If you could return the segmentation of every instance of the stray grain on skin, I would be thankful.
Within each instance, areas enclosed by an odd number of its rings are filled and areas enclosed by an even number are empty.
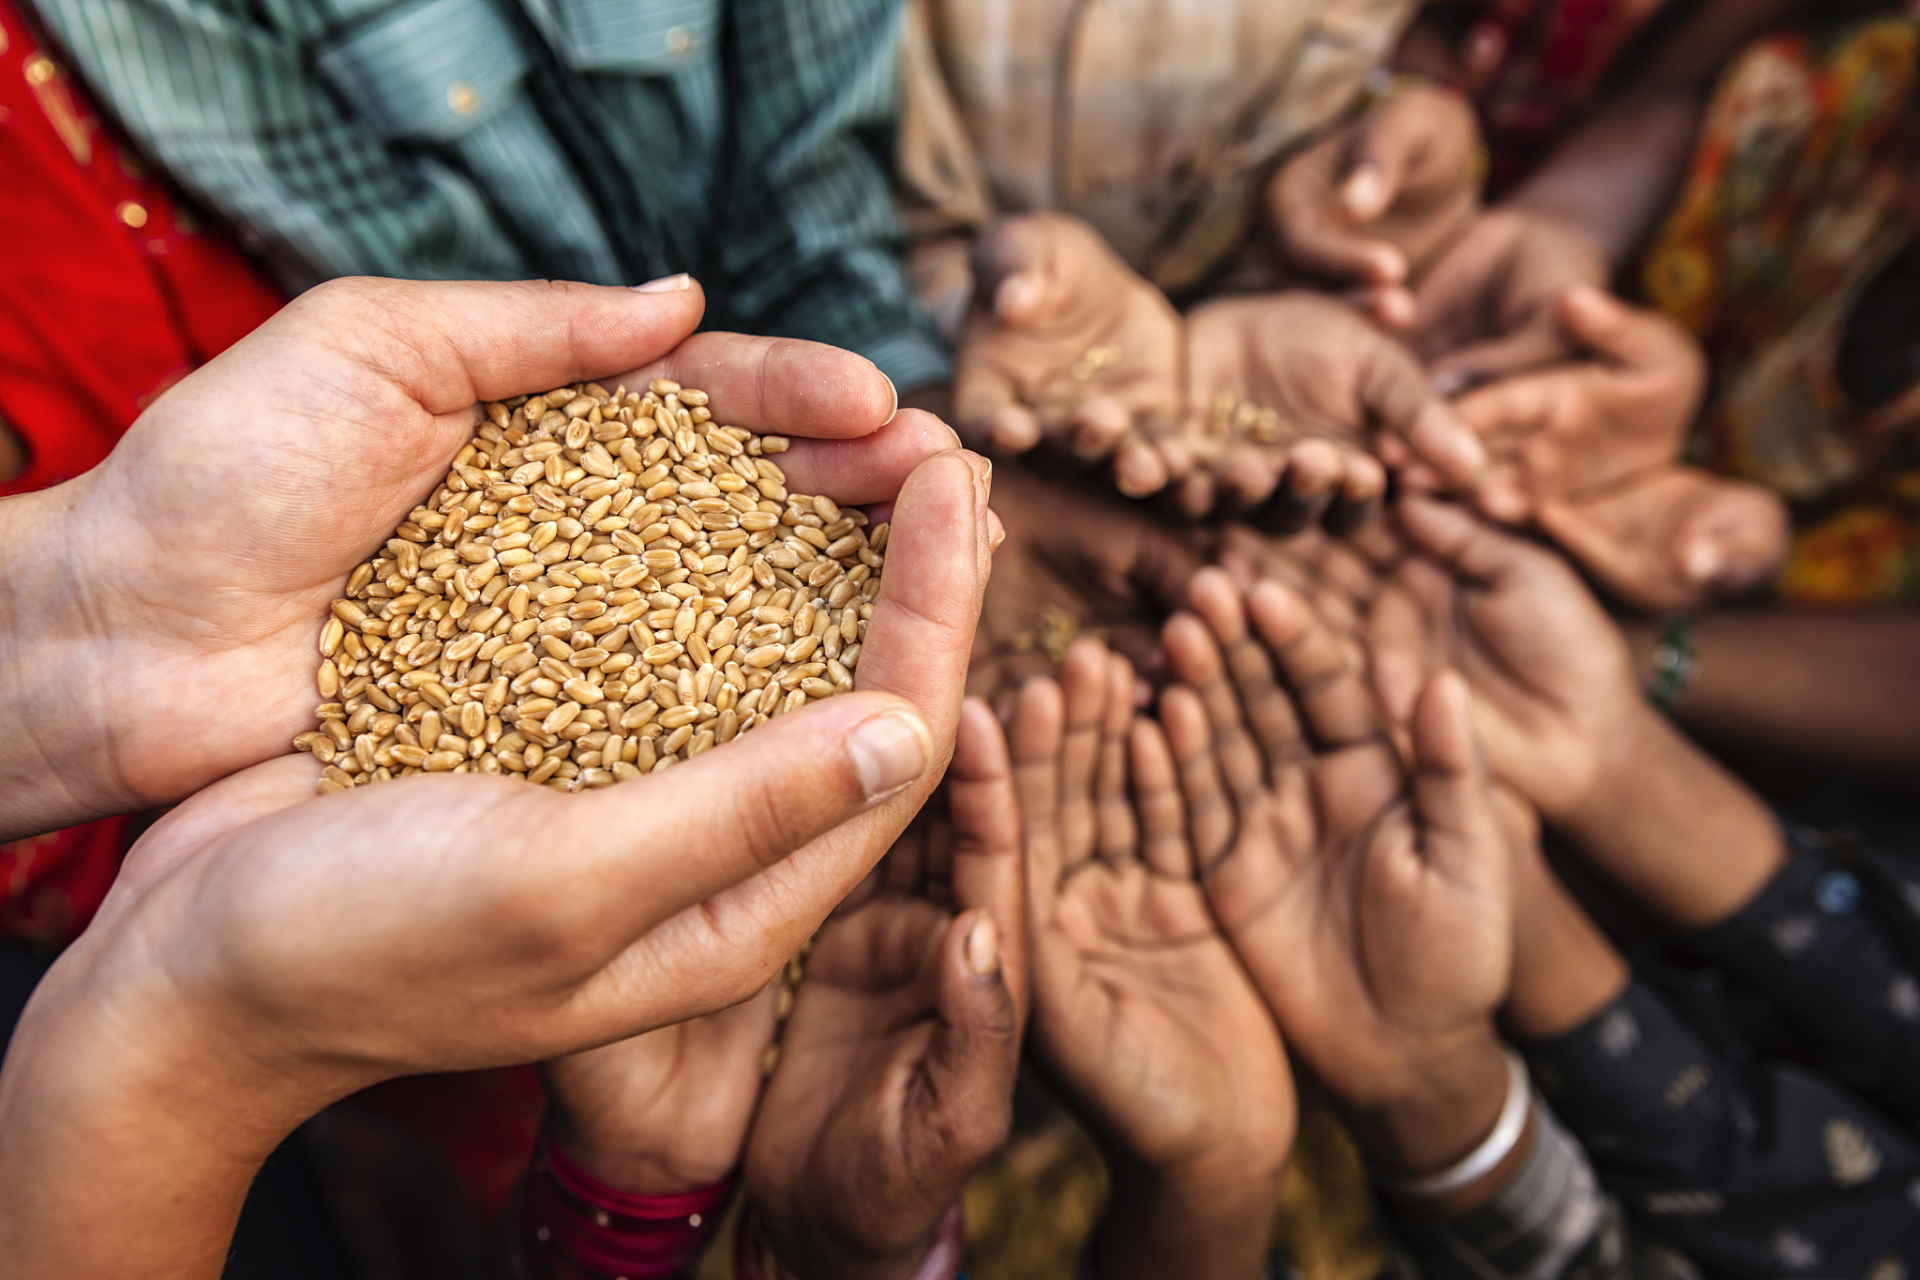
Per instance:
[[[567,791],[601,787],[669,768],[816,699],[847,692],[879,589],[888,529],[824,496],[790,493],[774,457],[789,443],[712,420],[707,394],[661,378],[640,393],[585,384],[484,406],[485,419],[427,502],[413,510],[377,554],[354,570],[321,627],[316,685],[320,727],[293,740],[325,765],[320,794],[427,772],[502,772]]]

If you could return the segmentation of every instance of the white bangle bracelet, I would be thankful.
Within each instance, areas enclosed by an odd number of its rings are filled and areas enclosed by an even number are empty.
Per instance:
[[[1525,1130],[1531,1102],[1530,1083],[1524,1062],[1512,1049],[1505,1049],[1509,1072],[1507,1096],[1494,1128],[1479,1145],[1453,1166],[1424,1177],[1404,1179],[1375,1174],[1375,1182],[1400,1195],[1429,1198],[1445,1195],[1470,1185],[1488,1174],[1512,1153]]]

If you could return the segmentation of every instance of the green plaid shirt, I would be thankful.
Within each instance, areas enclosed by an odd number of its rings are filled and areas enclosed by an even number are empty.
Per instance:
[[[690,270],[708,287],[711,326],[813,338],[865,353],[906,389],[945,376],[944,354],[912,304],[898,258],[900,232],[888,192],[896,102],[897,0],[38,0],[39,11],[98,95],[185,188],[231,221],[247,241],[331,275],[482,279],[548,276],[619,284]]]

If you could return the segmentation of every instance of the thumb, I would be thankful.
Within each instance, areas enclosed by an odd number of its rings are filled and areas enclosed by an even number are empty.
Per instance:
[[[1568,289],[1558,300],[1558,317],[1567,334],[1605,359],[1628,366],[1660,365],[1673,360],[1681,349],[1691,348],[1692,342],[1678,325],[1657,312],[1635,308],[1603,290],[1587,285],[1578,285]]]
[[[550,848],[552,857],[532,860],[525,874],[579,885],[594,883],[622,889],[577,905],[581,929],[602,923],[622,945],[659,921],[754,876],[809,842],[926,777],[941,757],[926,720],[910,701],[891,694],[855,691],[779,717],[725,746],[646,778],[570,797],[514,794],[514,817],[524,825],[524,848]],[[849,855],[871,862],[880,850],[849,849]],[[839,882],[834,876],[818,876],[823,887]],[[499,840],[503,852],[517,842]]]
[[[1338,194],[1344,211],[1355,223],[1364,225],[1372,222],[1389,210],[1405,186],[1407,173],[1424,138],[1409,119],[1401,98],[1391,99],[1359,126],[1352,138]]]
[[[915,1165],[931,1177],[943,1176],[955,1196],[978,1164],[1004,1143],[1011,1121],[1013,1087],[1019,1060],[1021,1023],[1001,960],[1002,931],[989,911],[974,908],[955,917],[944,939],[936,999],[939,1019],[923,1066],[927,1088],[916,1090],[906,1119],[909,1142],[921,1152]]]

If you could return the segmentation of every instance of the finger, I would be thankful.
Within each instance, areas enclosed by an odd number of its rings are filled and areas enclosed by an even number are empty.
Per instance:
[[[1072,437],[1074,450],[1083,459],[1103,458],[1110,454],[1131,432],[1132,420],[1127,408],[1112,396],[1092,395],[1082,400],[1068,412],[1066,426]]]
[[[1372,659],[1374,686],[1388,722],[1402,729],[1410,728],[1416,701],[1428,681],[1429,647],[1425,619],[1420,602],[1411,590],[1397,582],[1379,593],[1368,619],[1368,645]],[[1417,565],[1411,564],[1402,568],[1402,576],[1417,570]]]
[[[773,458],[786,478],[785,486],[791,493],[826,494],[842,505],[865,504],[893,500],[915,469],[935,455],[958,448],[958,436],[935,416],[919,410],[899,411],[892,419],[869,435],[847,440],[794,438],[788,451]]]
[[[987,440],[994,449],[1005,453],[1016,454],[1028,451],[1038,445],[1044,434],[1043,428],[1037,415],[1025,405],[1009,403],[1000,406],[985,418]]]
[[[1413,353],[1396,341],[1376,333],[1369,336],[1356,387],[1363,411],[1387,434],[1403,441],[1416,456],[1430,464],[1453,484],[1466,484],[1485,466],[1487,454],[1480,440],[1439,393]]]
[[[912,1088],[903,1121],[909,1160],[927,1204],[943,1204],[956,1197],[978,1164],[1004,1143],[1011,1122],[1013,1086],[1019,1060],[1021,1017],[1003,963],[1002,948],[1016,941],[988,912],[976,909],[962,913],[950,925],[943,945],[936,999],[939,1016],[924,1061],[925,1087]]]
[[[1101,729],[1100,756],[1095,788],[1098,856],[1116,867],[1137,857],[1139,834],[1128,793],[1127,738],[1133,715],[1134,672],[1131,664],[1121,655],[1109,654],[1106,661],[1105,713]]]
[[[1790,534],[1790,518],[1778,494],[1761,486],[1715,479],[1676,535],[1676,553],[1689,579],[1707,591],[1736,593],[1756,584],[1776,568],[1785,554]]]
[[[1181,880],[1195,880],[1197,873],[1187,834],[1186,812],[1181,793],[1179,772],[1164,730],[1152,720],[1136,719],[1131,726],[1128,740],[1133,790],[1140,820],[1142,850],[1145,862],[1154,874]]]
[[[1659,609],[1689,603],[1696,593],[1678,568],[1642,538],[1622,538],[1604,521],[1592,518],[1582,506],[1556,499],[1540,502],[1535,518],[1539,528],[1596,580],[1643,607]]]
[[[1126,497],[1141,498],[1159,492],[1167,486],[1172,473],[1164,450],[1142,440],[1128,439],[1122,441],[1114,453],[1112,464],[1116,486]]]
[[[665,377],[709,392],[709,410],[717,421],[764,433],[824,439],[849,439],[868,435],[893,419],[899,400],[891,381],[870,360],[839,348],[803,340],[712,332],[692,335],[662,360],[637,371],[626,382],[637,389],[655,377]]]
[[[1099,766],[1102,730],[1106,714],[1107,680],[1107,651],[1100,641],[1085,637],[1070,645],[1059,670],[1064,702],[1064,734],[1060,759],[1060,819],[1065,861],[1071,867],[1098,852],[1098,818],[1095,802],[1095,783]]]
[[[375,373],[432,414],[454,413],[479,403],[609,375],[662,359],[693,332],[705,308],[700,286],[683,275],[672,280],[682,286],[654,292],[567,282],[417,282],[362,278],[333,280],[304,292],[232,350],[231,360],[257,363],[261,369],[313,369],[325,364],[315,356],[331,344],[352,366]],[[861,365],[886,382],[868,362],[848,352],[820,357],[822,368],[856,378]],[[861,426],[871,431],[885,416]]]
[[[1009,747],[1031,892],[1041,901],[1050,902],[1064,871],[1060,824],[1059,761],[1064,738],[1064,696],[1056,681],[1043,677],[1028,681],[1018,695],[1009,733]]]
[[[885,555],[885,586],[877,598],[855,674],[856,688],[894,693],[914,704],[925,718],[939,751],[938,764],[943,767],[952,744],[991,559],[987,515],[991,467],[983,458],[961,451],[951,451],[929,458],[910,475],[898,494]]]
[[[1264,787],[1269,769],[1290,757],[1303,735],[1293,701],[1281,687],[1266,649],[1254,637],[1248,627],[1245,600],[1221,574],[1202,571],[1190,591],[1190,604],[1205,622],[1215,645],[1204,648],[1182,638],[1178,630],[1169,623],[1169,652],[1176,675],[1203,696],[1219,742],[1222,769],[1236,795],[1248,795]]]
[[[1237,832],[1237,813],[1214,750],[1215,728],[1206,706],[1197,692],[1180,684],[1167,688],[1161,699],[1160,720],[1178,778],[1187,821],[1187,844],[1199,869],[1210,869],[1232,848]]]
[[[1676,322],[1659,312],[1635,308],[1602,289],[1586,284],[1569,287],[1557,300],[1559,319],[1569,336],[1609,361],[1634,368],[1660,368],[1678,360],[1705,369],[1696,344]]]
[[[1287,468],[1272,496],[1248,517],[1248,523],[1260,531],[1275,536],[1286,536],[1318,523],[1334,500],[1340,475],[1340,457],[1338,449],[1323,441],[1302,441],[1290,450]]]
[[[1486,770],[1472,731],[1470,695],[1466,683],[1456,672],[1444,671],[1435,676],[1421,696],[1413,721],[1413,749],[1415,761],[1414,800],[1423,834],[1422,850],[1429,864],[1442,875],[1459,883],[1481,883],[1500,873],[1507,856],[1493,808]]]
[[[953,902],[959,909],[985,908],[1000,928],[1002,965],[1008,987],[1022,1011],[1027,999],[1024,906],[1024,882],[1019,814],[1008,746],[997,720],[983,701],[971,699],[963,705],[954,759],[947,778],[953,833],[952,866]]]
[[[1419,320],[1419,306],[1415,294],[1401,284],[1352,289],[1343,295],[1349,303],[1367,314],[1378,324],[1389,331],[1398,332],[1411,329]]]
[[[1397,285],[1406,279],[1408,268],[1404,255],[1390,244],[1355,227],[1336,190],[1346,140],[1337,134],[1309,149],[1283,167],[1271,187],[1271,208],[1286,255],[1298,266],[1312,273],[1338,280],[1358,281],[1376,285]]]
[[[1493,585],[1524,571],[1546,553],[1519,538],[1502,533],[1461,506],[1411,494],[1396,504],[1395,512],[1401,526],[1413,544],[1433,557],[1453,572],[1479,584]]]
[[[1258,583],[1247,599],[1247,614],[1256,632],[1276,659],[1316,741],[1329,746],[1350,746],[1376,737],[1380,727],[1364,671],[1349,650],[1302,597],[1276,582]]]
[[[1510,454],[1517,443],[1532,437],[1550,425],[1554,403],[1554,378],[1550,375],[1519,375],[1481,384],[1461,395],[1453,404],[1457,414],[1490,451],[1498,455]]]

